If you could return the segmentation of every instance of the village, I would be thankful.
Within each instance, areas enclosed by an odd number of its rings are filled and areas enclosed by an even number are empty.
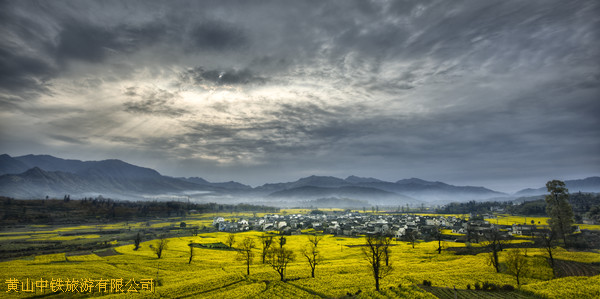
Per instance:
[[[433,215],[422,215],[406,213],[376,214],[345,211],[327,212],[314,210],[307,214],[289,214],[285,215],[269,214],[262,217],[252,217],[228,221],[223,217],[215,217],[212,224],[218,231],[227,232],[241,232],[250,230],[267,232],[276,231],[284,235],[298,235],[309,229],[327,234],[351,237],[365,235],[383,234],[399,240],[410,241],[415,239],[430,240],[442,238],[446,241],[467,242],[478,242],[484,238],[486,233],[492,231],[497,231],[502,238],[507,238],[524,235],[528,236],[548,230],[547,226],[539,223],[504,225],[495,224],[483,219],[493,219],[495,215],[471,215],[464,217]]]

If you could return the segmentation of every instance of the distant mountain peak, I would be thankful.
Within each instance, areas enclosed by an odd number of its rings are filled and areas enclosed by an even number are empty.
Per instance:
[[[30,168],[29,166],[22,162],[15,159],[7,154],[3,154],[1,155],[0,156],[0,175],[5,174],[18,174],[23,172]]]
[[[38,167],[34,167],[30,169],[29,169],[22,174],[28,176],[34,175],[37,176],[43,175],[47,172],[42,169]]]
[[[570,193],[583,192],[600,192],[600,177],[596,176],[588,177],[584,179],[570,180],[564,180],[566,186]],[[514,194],[517,195],[523,196],[530,195],[539,195],[548,193],[546,187],[541,187],[536,189],[530,188],[524,189],[517,192]]]
[[[440,184],[444,184],[440,182],[435,182],[427,181],[422,179],[416,178],[411,178],[409,179],[405,179],[399,180],[395,183],[400,184],[414,184],[427,185]]]
[[[353,175],[349,176],[344,180],[350,183],[374,183],[385,182],[383,181],[375,178],[369,177],[360,177]]]
[[[181,179],[198,184],[211,184],[208,181],[200,177],[189,177],[187,178],[181,178]]]

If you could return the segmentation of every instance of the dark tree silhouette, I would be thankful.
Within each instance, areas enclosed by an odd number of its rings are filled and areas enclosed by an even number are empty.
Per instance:
[[[442,254],[441,253],[443,249],[442,242],[443,240],[442,227],[438,225],[436,225],[434,229],[434,236],[438,243],[438,248],[435,250],[438,251],[438,254]]]
[[[508,252],[506,259],[507,272],[515,277],[518,285],[520,285],[520,278],[527,274],[528,270],[529,270],[527,261],[525,257],[524,252],[521,248],[517,248]]]
[[[140,248],[140,244],[142,240],[142,238],[140,232],[138,232],[135,239],[134,240],[134,246],[135,244],[134,250],[136,251]]]
[[[240,260],[244,261],[247,267],[247,274],[249,277],[250,273],[250,265],[251,265],[254,258],[254,253],[252,250],[257,247],[256,246],[254,239],[250,237],[245,237],[242,242],[240,248],[238,248],[238,254],[237,259]]]
[[[262,263],[265,264],[266,262],[266,257],[269,249],[271,248],[273,240],[273,236],[272,236],[264,234],[261,236],[262,252]]]
[[[188,264],[192,264],[191,263],[193,259],[194,253],[194,248],[193,243],[190,242],[188,245],[190,248],[190,254]]]
[[[369,264],[375,281],[375,286],[377,291],[381,290],[380,289],[380,280],[382,279],[390,273],[392,269],[391,265],[384,265],[385,258],[386,252],[389,248],[392,239],[381,235],[368,235],[365,239],[365,245],[362,250],[364,257]]]
[[[160,237],[155,243],[153,250],[157,256],[158,260],[159,259],[162,257],[163,251],[167,249],[168,247],[168,240],[163,237]]]
[[[285,281],[285,272],[287,267],[289,263],[295,259],[295,255],[293,251],[288,249],[284,247],[285,245],[285,237],[281,236],[279,240],[280,247],[272,247],[268,250],[267,255],[267,263],[271,265],[271,266],[280,276],[281,281]]]
[[[539,240],[540,240],[542,245],[547,252],[549,256],[549,264],[552,269],[553,275],[554,276],[556,275],[555,271],[555,267],[553,255],[553,251],[556,246],[556,234],[554,231],[550,230],[549,231],[540,233],[538,234]]]
[[[233,248],[233,244],[235,243],[235,235],[231,233],[230,233],[227,238],[226,240],[226,244],[227,244],[229,248]]]
[[[415,244],[417,239],[417,231],[413,230],[407,230],[406,233],[405,237],[407,241],[411,244],[413,249],[415,248]]]
[[[315,234],[308,236],[309,243],[308,247],[303,249],[302,253],[306,258],[311,268],[311,275],[314,279],[315,275],[315,270],[316,266],[320,263],[321,259],[321,255],[318,249],[318,243],[322,240],[323,236]]]
[[[503,250],[503,248],[507,241],[503,238],[500,232],[497,228],[492,228],[484,233],[484,237],[485,241],[483,242],[483,246],[487,248],[489,255],[488,264],[493,266],[498,274],[500,271],[499,252]]]

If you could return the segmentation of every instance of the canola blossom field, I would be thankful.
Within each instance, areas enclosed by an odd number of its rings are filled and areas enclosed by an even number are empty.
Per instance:
[[[394,241],[391,247],[392,272],[381,280],[381,291],[376,292],[373,276],[362,251],[365,238],[324,235],[318,247],[321,258],[312,279],[309,264],[301,252],[309,243],[307,235],[286,236],[286,247],[294,252],[296,258],[287,266],[285,282],[280,281],[279,275],[269,264],[262,264],[260,238],[265,233],[253,231],[233,234],[236,240],[231,249],[226,244],[230,234],[223,232],[201,233],[197,235],[175,229],[183,219],[189,226],[210,227],[216,214],[199,214],[194,217],[132,222],[64,226],[32,225],[18,230],[0,232],[1,246],[17,242],[84,242],[95,241],[107,243],[112,247],[96,250],[30,255],[0,262],[0,298],[24,298],[46,296],[54,298],[89,297],[122,297],[157,298],[162,297],[247,298],[436,298],[433,293],[443,298],[468,298],[476,297],[487,298],[600,298],[600,276],[574,276],[554,279],[547,260],[547,252],[540,248],[528,248],[526,252],[528,271],[521,279],[521,287],[517,288],[515,277],[507,273],[496,273],[488,263],[488,253],[457,255],[451,247],[465,247],[464,243],[445,241],[441,255],[437,251],[437,242],[417,242],[414,248],[408,242]],[[102,233],[111,230],[135,232],[149,228],[164,229],[177,236],[168,238],[168,245],[159,260],[153,249],[157,247],[157,240],[144,240],[136,251],[132,241],[116,241],[113,236]],[[574,252],[557,247],[553,253],[558,265],[566,267],[574,273],[586,273],[586,264],[596,268],[600,261],[600,251]],[[256,242],[250,275],[246,275],[246,265],[239,259],[236,249],[247,236]],[[548,218],[500,215],[487,221],[508,225],[526,223],[532,220],[544,224]],[[499,285],[514,285],[519,291],[506,293],[475,291],[466,289],[485,282]],[[507,258],[510,248],[500,252],[501,263]],[[532,242],[528,237],[510,241],[516,243]],[[193,257],[190,264],[190,243],[196,244]],[[308,210],[287,210],[283,213],[306,213]],[[244,214],[231,214],[232,219],[251,216]],[[422,286],[424,280],[431,281],[432,287]],[[447,235],[454,236],[449,229]],[[252,215],[262,217],[262,213]]]
[[[405,242],[392,242],[391,261],[394,270],[381,281],[381,292],[375,291],[374,280],[361,249],[365,238],[326,235],[318,245],[322,260],[316,267],[315,278],[311,277],[310,268],[301,250],[309,244],[307,235],[286,236],[286,247],[295,253],[295,258],[286,269],[286,282],[281,282],[278,274],[267,264],[262,264],[260,246],[260,232],[235,233],[234,249],[245,237],[254,238],[257,246],[248,277],[244,261],[237,260],[237,251],[222,246],[213,248],[195,248],[193,260],[189,263],[190,250],[189,243],[204,244],[226,243],[229,233],[215,232],[189,236],[169,238],[168,246],[159,260],[151,247],[156,247],[156,240],[144,241],[136,252],[132,243],[85,254],[73,255],[63,253],[40,255],[0,262],[2,285],[0,297],[21,298],[49,295],[57,298],[99,296],[114,298],[133,296],[141,298],[180,298],[189,296],[207,298],[327,298],[351,295],[358,298],[437,298],[417,285],[427,279],[436,287],[464,290],[473,285],[486,282],[502,285],[510,284],[516,286],[515,277],[505,273],[497,273],[487,263],[488,254],[456,255],[451,251],[436,252],[437,242],[419,242],[413,247]],[[522,279],[521,293],[534,298],[600,298],[600,276],[552,278],[552,272],[546,261],[545,250],[532,248],[527,251],[527,259],[531,269],[530,273]],[[554,254],[555,259],[585,263],[600,263],[600,252],[570,252],[557,247]],[[446,242],[449,247],[466,246],[461,243]],[[501,253],[501,261],[506,256],[508,249]],[[57,239],[57,235],[49,234],[45,237]]]

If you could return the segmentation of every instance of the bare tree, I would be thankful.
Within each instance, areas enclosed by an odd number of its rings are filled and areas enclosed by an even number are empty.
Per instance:
[[[548,252],[549,258],[549,262],[551,269],[552,267],[553,276],[555,276],[556,275],[555,270],[555,266],[553,256],[553,251],[556,246],[556,244],[557,234],[552,230],[548,230],[550,231],[539,233],[538,235],[543,247]]]
[[[250,237],[245,237],[242,242],[240,248],[238,248],[238,254],[237,259],[240,260],[244,261],[247,267],[247,274],[249,277],[250,273],[250,266],[252,263],[254,257],[254,253],[252,250],[257,247],[256,246],[254,239]]]
[[[435,250],[438,251],[438,254],[442,254],[441,253],[443,249],[443,245],[442,242],[443,240],[442,227],[438,225],[436,225],[434,229],[434,236],[435,238],[438,242],[438,248]]]
[[[227,244],[229,248],[232,248],[234,243],[235,243],[235,235],[231,233],[230,232],[226,240],[226,244]]]
[[[529,269],[528,266],[527,261],[525,257],[521,248],[517,248],[512,250],[507,253],[506,264],[508,273],[512,274],[516,279],[519,286],[520,284],[520,277],[526,275]]]
[[[188,245],[190,248],[190,254],[188,264],[192,264],[191,263],[193,259],[194,253],[194,247],[192,242],[191,241]]]
[[[155,242],[155,247],[154,245],[153,250],[157,256],[158,259],[160,259],[163,253],[163,251],[167,249],[168,247],[168,241],[170,240],[163,238],[165,237],[161,237]]]
[[[414,230],[407,230],[406,233],[405,237],[407,241],[411,244],[413,249],[415,248],[415,244],[417,239],[417,232]]]
[[[489,255],[488,264],[493,266],[498,274],[500,273],[499,252],[503,250],[503,248],[507,241],[503,238],[500,232],[497,228],[493,228],[488,231],[484,233],[485,240],[482,245],[488,249]]]
[[[386,242],[388,242],[388,246],[385,246],[384,249],[384,255],[385,265],[386,267],[390,265],[390,261],[391,249],[389,245],[391,243],[393,235],[390,230],[383,232],[384,235],[386,239]]]
[[[308,236],[309,243],[308,248],[304,248],[301,253],[306,257],[310,267],[311,267],[311,275],[314,279],[315,275],[315,270],[316,266],[320,263],[321,259],[321,255],[318,249],[318,243],[322,240],[323,236],[315,234]]]
[[[368,235],[365,240],[365,245],[362,249],[364,257],[369,264],[372,271],[375,282],[375,287],[378,292],[380,288],[380,280],[382,279],[390,273],[392,269],[391,265],[388,264],[387,266],[383,264],[385,259],[385,253],[390,245],[391,239],[384,236],[378,235]]]
[[[295,259],[295,255],[293,251],[288,249],[284,247],[285,243],[285,237],[281,236],[279,241],[280,247],[272,247],[268,250],[267,255],[267,263],[271,265],[271,266],[280,276],[281,281],[285,281],[285,272],[288,264]]]
[[[265,264],[266,262],[266,258],[268,251],[270,248],[272,244],[273,240],[273,236],[272,236],[264,234],[261,236],[262,252],[262,263]]]

